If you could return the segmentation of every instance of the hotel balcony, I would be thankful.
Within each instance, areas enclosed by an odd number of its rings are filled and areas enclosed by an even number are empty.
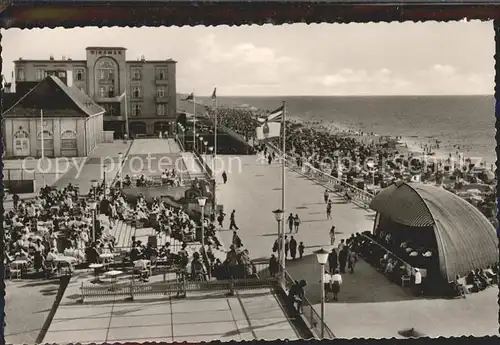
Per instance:
[[[169,84],[167,79],[156,79],[155,81],[156,85],[167,85]]]

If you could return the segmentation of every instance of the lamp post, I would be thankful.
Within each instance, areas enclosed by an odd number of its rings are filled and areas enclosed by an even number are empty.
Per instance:
[[[201,135],[199,138],[198,136],[199,143],[199,147],[198,145],[199,151],[199,153],[202,154],[203,148],[203,138]]]
[[[207,154],[207,151],[208,141],[204,141],[203,144],[204,142],[204,154]]]
[[[324,283],[325,267],[326,261],[327,263],[329,253],[325,250],[322,248],[314,252],[316,255],[317,260],[321,267],[321,337],[323,340],[324,336],[324,327],[325,305],[325,296]]]
[[[280,209],[279,209],[272,211],[274,215],[278,225],[277,231],[278,235],[278,256],[280,267],[280,273],[282,280],[283,278],[282,282],[284,282],[284,267],[283,263],[284,259],[284,248],[282,248],[282,244],[280,238],[280,233],[283,232],[279,230],[283,227],[280,226],[283,220],[284,215],[284,211]]]
[[[103,181],[104,189],[103,194],[105,199],[106,197],[106,188],[107,190],[106,181],[106,172],[107,166],[105,163],[103,166]]]
[[[122,172],[122,161],[123,157],[122,156],[122,152],[120,152],[118,153],[119,159],[119,165],[118,174],[120,185],[120,189],[123,189]]]
[[[206,201],[206,198],[204,197],[199,197],[197,200],[199,205],[201,208],[201,243],[203,248],[205,248],[204,245],[205,241],[204,236],[204,209]]]
[[[91,185],[92,191],[94,195],[94,198],[97,198],[97,194],[96,191],[98,184],[98,180],[91,180]]]
[[[198,139],[200,135],[198,134],[200,133],[196,133],[195,137],[193,137],[193,149],[196,149],[196,142]],[[194,122],[193,126],[197,125]]]
[[[93,201],[89,203],[89,205],[92,215],[92,242],[95,243],[96,241],[96,220],[97,202],[95,201]]]

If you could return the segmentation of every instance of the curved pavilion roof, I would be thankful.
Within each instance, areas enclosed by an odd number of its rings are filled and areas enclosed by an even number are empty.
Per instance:
[[[441,188],[425,184],[403,183],[397,183],[386,188],[374,197],[369,207],[395,222],[413,227],[433,227],[436,238],[440,264],[440,269],[444,278],[449,281],[453,280],[457,274],[462,276],[474,269],[483,268],[496,262],[498,258],[497,243],[495,229],[485,216],[471,204],[456,195]]]

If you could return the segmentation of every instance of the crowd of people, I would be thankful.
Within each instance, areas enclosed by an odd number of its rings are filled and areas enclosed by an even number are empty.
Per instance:
[[[405,241],[395,246],[389,233],[381,232],[374,235],[367,231],[354,237],[353,248],[369,263],[376,268],[395,284],[408,285],[416,296],[425,295],[435,295],[464,296],[469,293],[481,291],[497,282],[498,264],[483,268],[479,268],[470,272],[464,277],[456,276],[454,281],[448,283],[438,278],[440,274],[437,262],[433,257],[435,249],[417,245],[417,242]]]
[[[310,167],[321,170],[332,177],[340,178],[349,184],[368,192],[375,193],[397,180],[403,180],[409,182],[428,182],[438,184],[463,198],[478,208],[496,226],[494,189],[495,175],[483,162],[476,164],[457,149],[455,154],[437,158],[434,149],[439,149],[439,145],[421,145],[420,152],[410,149],[399,141],[399,137],[391,138],[350,131],[335,131],[324,126],[294,121],[286,121],[286,154],[292,157],[298,167]],[[227,109],[219,110],[219,118],[223,125],[250,138],[254,137],[255,128],[262,124],[256,119],[267,114],[244,109]],[[270,165],[275,158],[274,152],[268,152],[264,145],[256,147],[261,153],[265,153]],[[278,147],[282,147],[279,136],[269,140]]]
[[[90,203],[86,199],[81,197],[77,188],[70,184],[61,190],[50,187],[43,187],[35,198],[31,200],[21,200],[18,195],[13,194],[13,207],[6,211],[4,222],[6,254],[6,265],[8,269],[8,273],[13,272],[26,274],[30,271],[41,272],[49,276],[57,272],[63,267],[67,267],[71,270],[77,263],[85,261],[87,248],[92,244],[93,229],[98,233],[102,232],[101,226],[97,229],[93,228],[93,216]]]

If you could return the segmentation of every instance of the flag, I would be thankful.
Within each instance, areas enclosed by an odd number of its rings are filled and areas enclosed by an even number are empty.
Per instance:
[[[194,92],[193,92],[184,99],[182,100],[186,101],[190,100],[194,100]]]
[[[258,140],[262,140],[274,137],[279,137],[281,134],[281,122],[270,122],[266,120],[265,120],[264,124],[256,128],[256,137]]]
[[[216,86],[213,91],[212,95],[211,99],[212,97],[212,100],[215,100],[217,98],[216,95]]]
[[[283,114],[284,108],[282,105],[281,107],[275,110],[268,115],[267,118],[262,118],[262,117],[258,119],[259,122],[263,123],[267,121],[270,122],[281,122],[283,118]]]

